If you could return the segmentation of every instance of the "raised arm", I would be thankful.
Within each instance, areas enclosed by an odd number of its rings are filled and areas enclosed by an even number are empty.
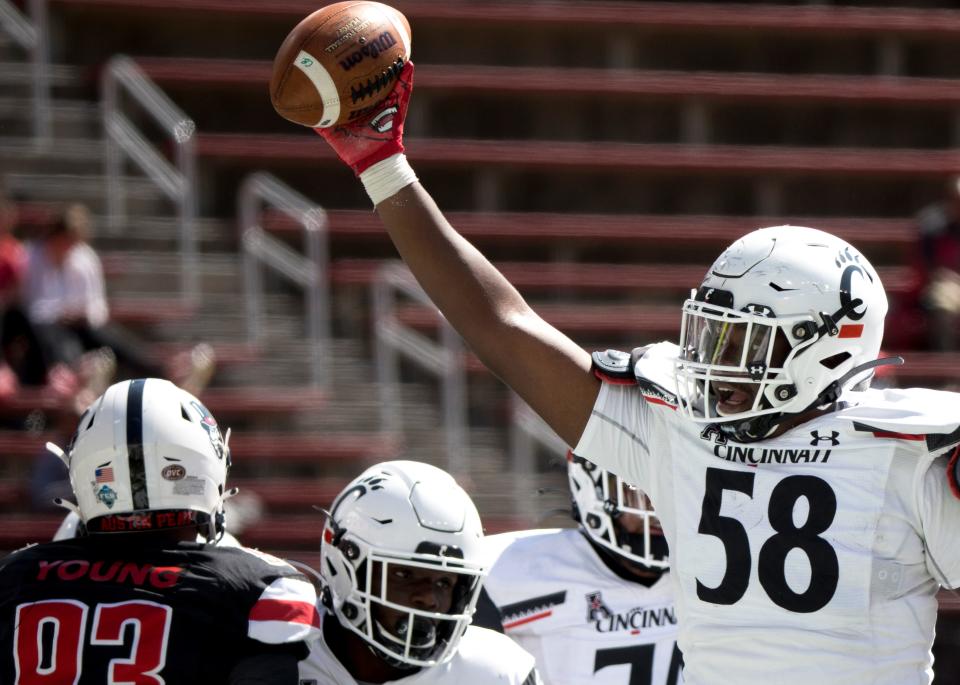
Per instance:
[[[568,444],[576,444],[590,415],[600,384],[590,371],[590,354],[538,316],[502,274],[472,245],[451,226],[426,190],[421,186],[402,154],[403,121],[412,89],[413,63],[406,67],[396,88],[379,112],[396,110],[390,126],[385,117],[375,114],[370,123],[318,131],[361,178],[398,251],[430,298],[485,364],[525,400]]]

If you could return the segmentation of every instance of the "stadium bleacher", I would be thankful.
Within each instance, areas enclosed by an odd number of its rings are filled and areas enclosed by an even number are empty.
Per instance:
[[[960,11],[945,8],[659,2],[437,2],[397,1],[414,26],[417,90],[407,148],[460,232],[492,254],[514,283],[531,294],[543,316],[588,345],[631,345],[677,335],[680,300],[718,249],[749,228],[785,222],[821,227],[864,247],[894,298],[910,289],[909,257],[915,246],[911,212],[936,196],[941,178],[960,168]],[[221,255],[238,256],[234,208],[237,182],[246,170],[269,169],[327,209],[334,314],[370,319],[366,292],[392,250],[365,198],[320,141],[280,120],[270,109],[266,90],[272,53],[289,27],[317,4],[300,0],[51,0],[51,21],[61,38],[53,59],[76,70],[70,95],[94,104],[99,71],[114,52],[126,52],[196,120],[201,213],[211,224]],[[305,386],[302,359],[293,361],[275,378],[277,339],[247,344],[242,328],[218,314],[243,310],[242,289],[236,282],[203,305],[186,305],[170,291],[146,298],[142,292],[111,292],[114,318],[141,332],[159,358],[195,339],[198,320],[215,347],[222,370],[202,398],[217,416],[235,424],[236,482],[262,498],[267,515],[244,532],[244,542],[314,562],[320,520],[309,507],[326,504],[346,476],[373,461],[403,455],[441,462],[444,447],[436,434],[437,412],[429,392],[421,392],[419,424],[403,437],[376,431],[369,325],[338,348],[344,368],[331,393]],[[29,460],[41,450],[47,434],[8,429],[1,432],[0,550],[52,534],[60,518],[48,511],[27,513]],[[477,440],[493,466],[473,474],[482,511],[492,531],[530,525],[499,498],[484,499],[482,490],[504,487],[504,426],[483,425],[496,436]],[[900,383],[960,384],[960,367],[954,354],[899,349],[908,362],[897,374]],[[131,269],[129,239],[103,234],[97,242],[114,285]],[[17,422],[37,411],[55,413],[55,399],[28,391],[0,405],[0,415]],[[437,328],[436,313],[412,305],[400,310],[400,321],[423,332]],[[264,227],[293,245],[300,227],[276,215]],[[52,203],[27,197],[25,223],[42,224]],[[496,395],[479,415],[503,420],[504,395]],[[475,378],[483,369],[469,353],[464,362]],[[960,613],[960,604],[944,595],[942,605]],[[563,483],[556,473],[543,473],[543,482]]]

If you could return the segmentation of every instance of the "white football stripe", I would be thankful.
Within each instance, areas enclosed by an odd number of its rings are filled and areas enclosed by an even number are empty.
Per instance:
[[[340,116],[340,100],[335,83],[329,73],[314,56],[302,50],[298,55],[294,63],[308,78],[315,87],[323,105],[323,119],[314,126],[318,128],[325,128],[333,125]]]
[[[411,58],[411,42],[410,37],[404,28],[402,22],[398,21],[394,11],[387,11],[386,16],[396,30],[402,41],[407,61]]]
[[[315,587],[305,580],[292,577],[281,577],[274,580],[261,594],[260,599],[295,601],[303,601],[311,604],[315,602],[316,596]]]

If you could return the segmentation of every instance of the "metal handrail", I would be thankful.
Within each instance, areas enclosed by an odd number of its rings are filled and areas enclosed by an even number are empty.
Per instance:
[[[38,152],[48,149],[52,140],[52,112],[50,102],[49,34],[48,29],[46,0],[29,0],[29,8],[30,20],[23,16],[19,9],[7,0],[0,0],[0,27],[25,50],[31,54],[31,78],[34,144]]]
[[[326,351],[331,337],[328,274],[327,218],[324,210],[268,173],[256,172],[247,177],[241,185],[238,197],[238,212],[243,250],[244,285],[246,298],[248,340],[252,343],[259,343],[264,337],[264,300],[263,267],[267,266],[304,290],[307,335],[311,342],[311,380],[314,387],[325,388],[330,384]],[[297,252],[268,234],[261,226],[264,206],[273,207],[300,224],[303,230],[306,256]]]
[[[527,472],[533,466],[533,452],[535,444],[539,444],[560,456],[564,458],[569,447],[559,435],[515,393],[511,393],[511,411],[510,448],[511,460],[514,469],[520,472]]]
[[[196,240],[194,224],[197,215],[195,123],[170,100],[129,57],[118,55],[110,60],[101,77],[102,113],[105,138],[105,168],[107,187],[108,226],[116,234],[127,220],[126,193],[122,168],[125,157],[134,162],[163,192],[178,207],[181,272],[180,279],[181,300],[186,304],[195,304],[200,298]],[[120,92],[133,98],[159,125],[174,144],[174,163],[170,162],[121,111]]]
[[[467,426],[466,374],[463,342],[459,335],[441,314],[438,343],[401,323],[396,316],[397,295],[402,295],[430,307],[435,307],[405,266],[398,262],[384,265],[379,271],[372,287],[376,372],[380,394],[381,430],[398,435],[402,431],[401,400],[399,389],[399,357],[403,357],[440,379],[443,408],[443,422],[447,452],[447,470],[454,474],[462,474],[468,471],[469,444]]]
[[[558,457],[565,459],[569,447],[559,435],[515,393],[511,393],[511,423],[509,431],[509,448],[511,468],[513,473],[514,497],[521,514],[531,520],[535,520],[538,513],[530,495],[530,483],[536,471],[536,445],[541,445]]]

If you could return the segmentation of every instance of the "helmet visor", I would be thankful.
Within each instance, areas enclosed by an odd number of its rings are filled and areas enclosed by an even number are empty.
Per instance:
[[[739,311],[689,299],[684,305],[680,343],[680,352],[676,371],[680,403],[690,417],[696,420],[712,421],[744,418],[777,411],[764,397],[779,386],[792,384],[784,368],[790,347],[780,328],[786,321],[761,314]],[[786,322],[806,320],[806,317],[793,317]],[[778,347],[779,340],[787,343]]]
[[[715,371],[727,371],[733,374],[749,374],[749,365],[757,363],[768,366],[775,328],[769,322],[755,321],[753,317],[741,318],[738,313],[726,314],[713,307],[697,307],[695,311],[684,310],[685,335],[681,341],[681,361],[707,365]]]

